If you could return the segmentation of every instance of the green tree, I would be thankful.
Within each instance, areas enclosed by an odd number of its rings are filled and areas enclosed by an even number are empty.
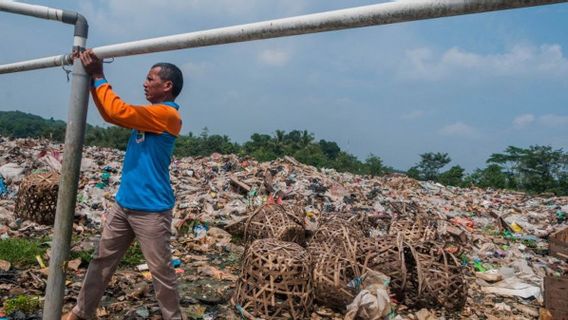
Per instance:
[[[272,140],[270,136],[265,134],[254,133],[251,137],[250,140],[244,143],[243,147],[246,154],[253,154],[257,150],[262,149],[266,151],[270,151],[270,153],[275,153],[272,150]]]
[[[63,142],[65,133],[66,125],[64,121],[51,119],[47,120],[39,116],[18,111],[0,111],[0,135],[8,137],[21,138],[33,137],[34,138],[48,138],[58,142]]]
[[[437,181],[445,185],[456,186],[462,186],[463,184],[463,180],[465,173],[465,169],[458,165],[452,167],[447,171],[442,173],[437,177]]]
[[[507,168],[507,173],[511,178],[510,185],[525,191],[538,193],[547,192],[551,192],[558,189],[560,182],[568,167],[568,155],[563,152],[562,149],[554,150],[549,146],[531,146],[527,149],[510,146],[502,153],[492,154],[487,162],[491,164],[496,164]]]
[[[366,173],[371,174],[369,175],[376,176],[383,175],[386,171],[381,158],[373,154],[370,154],[365,161]]]
[[[341,151],[333,162],[331,162],[331,167],[335,169],[340,172],[350,172],[360,174],[364,173],[362,169],[363,165],[355,156],[345,152]]]
[[[337,144],[336,142],[328,141],[322,139],[319,142],[320,147],[328,159],[334,160],[337,156],[341,150]]]
[[[292,156],[297,160],[303,163],[315,166],[316,167],[325,167],[328,163],[328,159],[317,144],[312,144],[308,146],[297,151]]]
[[[482,169],[477,169],[470,175],[466,178],[464,184],[469,185],[475,185],[479,187],[486,188],[490,188],[501,189],[510,188],[510,183],[511,177],[504,170],[500,165],[494,164],[489,164],[486,168]]]
[[[438,153],[429,152],[420,155],[421,159],[417,166],[419,173],[420,178],[424,180],[431,180],[436,181],[439,174],[439,170],[451,162],[451,160],[447,153],[443,153],[437,152]]]
[[[420,170],[415,166],[414,166],[407,170],[406,175],[410,177],[411,178],[418,180],[421,179],[420,174]]]
[[[301,134],[300,141],[300,145],[303,149],[304,148],[310,145],[314,140],[314,135],[306,130],[303,130]]]

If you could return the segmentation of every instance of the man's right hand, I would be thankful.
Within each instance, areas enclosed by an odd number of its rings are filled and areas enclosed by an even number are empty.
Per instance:
[[[102,61],[95,54],[92,49],[88,49],[79,53],[79,57],[86,71],[94,80],[104,78],[103,66]]]

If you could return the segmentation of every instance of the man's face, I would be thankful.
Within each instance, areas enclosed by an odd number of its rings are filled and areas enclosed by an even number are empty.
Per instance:
[[[172,97],[170,97],[171,87],[171,81],[165,81],[160,78],[159,73],[162,67],[155,67],[150,70],[144,83],[144,88],[145,96],[148,101],[152,103],[158,103],[166,101]]]

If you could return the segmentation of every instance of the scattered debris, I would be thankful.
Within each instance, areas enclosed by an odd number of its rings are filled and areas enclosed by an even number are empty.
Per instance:
[[[359,299],[359,315],[380,305],[377,291],[367,290],[364,279],[365,269],[379,270],[391,278],[388,289],[393,295],[389,317],[396,319],[530,319],[559,317],[553,312],[566,312],[565,289],[553,286],[562,282],[546,280],[568,277],[568,261],[566,247],[568,197],[533,196],[518,192],[450,187],[431,182],[420,182],[398,174],[381,177],[367,177],[304,165],[290,157],[263,163],[233,155],[216,154],[209,157],[175,159],[171,166],[171,178],[177,199],[172,226],[172,254],[180,259],[176,269],[183,306],[188,316],[195,319],[240,319],[242,313],[228,302],[244,279],[240,273],[248,240],[278,235],[281,224],[277,214],[260,219],[260,208],[267,204],[283,208],[283,213],[306,231],[303,239],[296,241],[316,251],[313,261],[320,264],[318,278],[314,278],[314,294],[318,292],[317,285],[327,283],[329,297],[342,301],[343,310],[332,309],[316,297],[311,314],[301,315],[309,319],[343,319],[348,305]],[[0,252],[0,301],[4,301],[3,311],[8,318],[40,318],[41,310],[12,310],[12,316],[6,312],[6,302],[21,296],[43,296],[47,279],[45,265],[49,263],[52,226],[31,221],[31,215],[16,215],[16,203],[21,190],[26,190],[26,177],[56,171],[64,156],[62,146],[45,140],[25,139],[0,140],[0,241],[11,239],[36,239],[42,249],[38,261],[22,267],[11,262]],[[65,311],[73,306],[91,254],[95,250],[103,213],[112,203],[120,181],[123,151],[85,146],[75,215],[73,244],[74,260],[68,262]],[[118,269],[96,314],[99,319],[128,318],[159,319],[159,308],[155,300],[149,271],[139,271],[134,267],[142,261]],[[318,238],[351,239],[356,234],[357,244],[334,246]],[[323,257],[343,257],[336,265],[324,264]],[[454,276],[456,286],[440,275]],[[408,301],[422,301],[424,309]],[[419,282],[416,270],[421,269],[423,278]],[[331,292],[333,286],[348,289]],[[403,244],[397,243],[399,236],[404,236]],[[377,304],[364,304],[374,299]]]

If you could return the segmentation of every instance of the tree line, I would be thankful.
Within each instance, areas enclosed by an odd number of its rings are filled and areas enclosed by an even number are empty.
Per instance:
[[[236,154],[240,156],[249,156],[261,161],[269,161],[288,155],[303,163],[320,168],[333,168],[337,171],[376,176],[395,172],[404,173],[413,178],[426,181],[434,181],[446,185],[464,187],[476,186],[486,188],[518,190],[533,193],[549,193],[559,195],[568,195],[568,154],[561,149],[554,149],[549,146],[532,146],[525,148],[510,146],[501,153],[492,154],[486,161],[486,167],[477,169],[468,175],[460,165],[454,165],[445,170],[452,161],[448,153],[432,152],[421,154],[417,164],[407,170],[399,170],[385,165],[379,156],[371,154],[363,161],[340,148],[336,142],[321,139],[317,140],[314,135],[306,130],[293,130],[289,132],[277,130],[272,134],[253,133],[249,140],[241,144],[234,142],[226,135],[212,134],[205,127],[199,135],[191,133],[177,137],[174,153],[175,157],[198,156],[207,156],[215,152],[223,154]],[[65,121],[46,119],[38,116],[17,111],[0,112],[0,135],[5,137],[24,138],[29,137],[48,138],[56,142],[63,142],[65,133]],[[102,127],[88,125],[85,140],[86,145],[115,148],[124,150],[130,134],[130,130],[117,127]]]

